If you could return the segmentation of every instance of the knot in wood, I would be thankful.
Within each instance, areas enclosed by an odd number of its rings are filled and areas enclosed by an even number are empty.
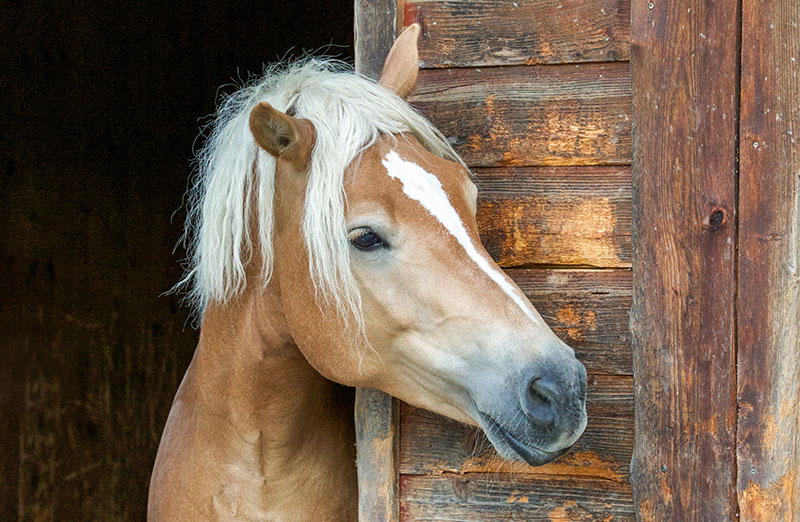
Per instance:
[[[726,213],[724,209],[718,208],[713,208],[706,221],[706,227],[713,230],[717,230],[723,226],[726,222]]]

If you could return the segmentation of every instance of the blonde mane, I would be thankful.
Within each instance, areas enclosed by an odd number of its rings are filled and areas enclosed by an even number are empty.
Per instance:
[[[267,69],[262,77],[250,82],[222,102],[212,123],[212,132],[198,155],[198,170],[187,195],[187,218],[184,237],[189,256],[187,271],[176,287],[187,291],[187,298],[200,318],[210,302],[224,303],[241,292],[245,285],[245,269],[257,247],[263,262],[261,284],[265,287],[271,278],[273,263],[273,202],[275,174],[275,159],[257,146],[248,125],[250,111],[259,102],[266,101],[276,108],[312,122],[316,131],[316,142],[310,161],[303,224],[311,275],[317,292],[347,320],[353,317],[361,330],[361,301],[350,267],[350,252],[345,221],[344,173],[346,168],[381,135],[409,132],[429,151],[444,158],[461,161],[441,133],[402,99],[369,79],[355,73],[344,63],[326,59],[307,59],[298,62],[278,64]],[[258,221],[258,237],[251,237],[248,225],[254,216]],[[250,208],[251,201],[256,201],[255,209]]]

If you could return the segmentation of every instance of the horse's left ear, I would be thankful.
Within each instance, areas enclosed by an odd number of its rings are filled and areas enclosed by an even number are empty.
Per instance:
[[[417,44],[420,32],[420,26],[417,22],[404,29],[395,41],[387,57],[380,77],[379,84],[405,99],[411,92],[416,84],[419,66],[418,61],[418,48]]]
[[[314,146],[315,134],[313,126],[309,121],[292,117],[276,109],[266,102],[260,102],[251,111],[249,121],[251,131],[258,145],[264,149],[276,158],[281,157],[281,159],[307,161]]]

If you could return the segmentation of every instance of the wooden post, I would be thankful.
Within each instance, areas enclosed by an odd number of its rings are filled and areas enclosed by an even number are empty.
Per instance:
[[[399,522],[398,432],[399,406],[396,400],[384,393],[374,389],[358,388],[356,392],[355,419],[357,442],[357,459],[359,490],[359,522]],[[398,9],[397,0],[355,0],[355,64],[357,72],[378,79],[386,57],[397,35]]]
[[[357,445],[357,463],[359,486],[359,522],[395,522],[399,521],[398,436],[399,405],[396,400],[384,393],[374,389],[358,388],[356,392],[355,418]]]
[[[738,468],[738,501],[743,521],[800,521],[800,26],[800,4],[795,0],[777,0],[770,2],[747,0],[743,6],[742,26],[739,272],[738,310],[738,389],[739,411],[737,438]]]
[[[631,478],[639,520],[733,521],[736,513],[735,474],[736,405],[734,327],[736,240],[736,172],[738,29],[738,0],[635,0],[632,5],[632,69],[634,108],[633,220],[633,304],[631,321],[635,379],[636,439]]]
[[[379,77],[386,57],[398,33],[398,0],[356,0],[355,4],[354,13],[355,22],[354,26],[355,66],[358,72],[375,79]]]

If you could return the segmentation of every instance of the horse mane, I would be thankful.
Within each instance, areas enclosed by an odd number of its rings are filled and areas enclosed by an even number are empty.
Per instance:
[[[245,269],[258,247],[263,265],[261,282],[265,288],[271,278],[273,266],[273,199],[275,188],[275,159],[258,147],[249,128],[249,113],[258,102],[267,101],[277,109],[311,121],[316,129],[316,142],[310,160],[302,226],[309,255],[309,268],[318,299],[321,295],[344,319],[353,318],[362,331],[361,301],[350,267],[350,252],[345,221],[344,171],[378,136],[409,132],[431,153],[461,162],[443,135],[405,101],[373,81],[354,72],[348,64],[332,59],[308,58],[299,61],[279,63],[267,68],[262,77],[252,80],[221,102],[211,124],[211,132],[197,156],[197,169],[187,194],[187,217],[183,239],[188,251],[186,272],[175,288],[186,292],[186,298],[199,320],[210,302],[225,303],[245,288]],[[250,223],[256,218],[258,237],[251,237]]]

